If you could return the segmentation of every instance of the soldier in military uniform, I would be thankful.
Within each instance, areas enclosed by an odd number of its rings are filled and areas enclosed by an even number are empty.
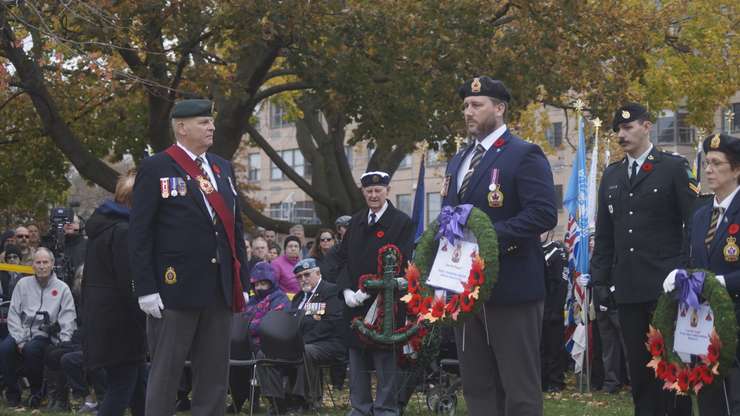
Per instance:
[[[635,415],[690,414],[690,400],[663,393],[651,369],[645,367],[650,358],[644,342],[663,280],[672,269],[684,267],[688,261],[685,228],[688,224],[697,193],[697,186],[687,162],[683,157],[658,150],[650,142],[649,136],[651,125],[650,114],[642,105],[630,103],[617,110],[613,122],[613,130],[617,133],[620,145],[626,154],[625,158],[608,166],[603,173],[598,195],[598,211],[595,235],[595,244],[591,265],[591,274],[595,300],[599,305],[608,302],[610,287],[614,285],[614,298],[618,306],[619,321],[622,329],[630,373]]]
[[[135,182],[129,232],[129,249],[132,274],[140,308],[148,315],[147,334],[152,350],[152,362],[147,389],[146,415],[171,415],[175,413],[175,399],[185,360],[190,359],[193,376],[192,413],[196,415],[224,415],[227,389],[232,311],[242,311],[245,301],[239,277],[246,265],[242,225],[233,169],[229,162],[207,151],[212,144],[214,130],[211,100],[185,100],[176,103],[172,111],[172,126],[177,143],[164,151],[142,161]]]
[[[353,216],[337,254],[341,271],[337,283],[339,296],[345,301],[344,315],[346,328],[355,317],[364,318],[374,301],[376,294],[363,292],[358,285],[360,276],[367,274],[378,274],[378,250],[386,244],[395,244],[401,251],[403,258],[401,263],[403,268],[412,254],[414,229],[410,218],[391,204],[387,197],[390,187],[390,176],[384,172],[368,172],[361,177],[362,191],[369,209],[360,211]],[[396,351],[368,344],[354,334],[349,334],[350,388],[351,416],[382,415],[398,415],[398,371]],[[375,399],[372,401],[370,371],[374,367],[378,381]],[[394,317],[398,328],[405,323],[404,308],[399,306],[399,314]]]

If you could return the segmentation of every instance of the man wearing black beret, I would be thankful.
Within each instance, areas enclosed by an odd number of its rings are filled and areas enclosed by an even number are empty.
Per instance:
[[[459,88],[467,130],[472,139],[470,145],[454,156],[447,166],[441,194],[444,206],[471,204],[480,209],[489,217],[497,233],[500,256],[500,272],[490,298],[478,314],[465,320],[462,325],[454,328],[461,371],[464,397],[470,416],[495,415],[540,416],[543,412],[541,385],[540,343],[545,293],[545,260],[539,237],[557,225],[556,195],[550,166],[541,148],[517,137],[508,130],[504,120],[511,97],[503,82],[481,75],[470,80]]]
[[[636,416],[659,415],[688,415],[691,411],[691,401],[663,391],[652,370],[646,366],[651,357],[645,346],[645,339],[663,280],[670,270],[685,267],[688,260],[686,230],[698,190],[697,185],[687,162],[683,157],[658,150],[650,143],[651,115],[643,105],[632,103],[620,107],[614,115],[613,128],[626,155],[623,159],[608,166],[604,171],[599,189],[594,249],[590,267],[595,303],[608,304],[612,296],[616,303],[630,370],[631,388]]]
[[[129,232],[129,248],[131,269],[140,308],[148,315],[147,332],[152,363],[147,386],[146,415],[171,415],[175,413],[175,401],[180,378],[186,359],[190,359],[193,377],[192,414],[224,415],[227,389],[232,312],[242,311],[245,301],[239,277],[246,265],[242,225],[234,172],[230,162],[206,151],[213,143],[214,129],[211,100],[184,100],[175,104],[172,113],[172,127],[176,141],[171,147],[141,162],[135,182]]]
[[[345,302],[343,327],[347,328],[355,317],[365,318],[378,293],[367,293],[360,286],[360,277],[367,274],[378,274],[378,250],[388,244],[395,244],[400,250],[403,257],[400,269],[404,270],[413,248],[413,226],[410,218],[391,204],[387,197],[390,190],[390,174],[378,171],[364,173],[361,178],[362,191],[368,208],[354,214],[337,254],[340,271],[337,283],[339,297]],[[350,393],[351,409],[348,416],[390,416],[399,414],[399,369],[397,363],[397,353],[386,346],[371,345],[356,334],[349,334]],[[405,309],[399,305],[395,322],[398,329],[405,323]],[[377,386],[374,401],[371,390],[371,372],[374,366],[377,379]]]

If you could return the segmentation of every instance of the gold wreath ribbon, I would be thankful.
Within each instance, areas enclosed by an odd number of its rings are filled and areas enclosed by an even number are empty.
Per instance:
[[[31,266],[2,263],[0,263],[0,271],[4,271],[17,272],[25,274],[33,275],[34,272]]]

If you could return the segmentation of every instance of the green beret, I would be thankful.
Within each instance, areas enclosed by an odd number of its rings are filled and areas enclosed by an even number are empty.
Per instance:
[[[705,154],[710,151],[718,151],[733,157],[735,159],[740,159],[740,139],[727,134],[721,134],[717,133],[709,136],[703,140],[702,147],[703,151]]]
[[[203,117],[208,117],[212,116],[213,104],[212,100],[200,99],[188,99],[176,102],[171,113],[171,118],[175,119],[178,118]]]
[[[463,99],[470,96],[486,96],[494,98],[507,103],[510,101],[511,97],[510,93],[502,81],[496,80],[486,76],[479,77],[476,77],[464,83],[458,90],[458,95]]]
[[[619,132],[619,125],[623,123],[628,123],[637,120],[650,120],[650,115],[645,107],[636,103],[628,103],[618,109],[615,114],[612,127],[614,132]]]

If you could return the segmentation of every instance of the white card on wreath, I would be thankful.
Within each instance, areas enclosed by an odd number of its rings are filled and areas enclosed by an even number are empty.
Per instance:
[[[463,286],[468,280],[474,257],[478,256],[479,248],[477,242],[473,234],[469,230],[465,230],[463,239],[457,239],[453,245],[444,237],[440,238],[439,246],[431,269],[426,284],[433,287],[459,293],[463,292],[464,288]]]
[[[709,344],[712,331],[714,327],[714,315],[708,303],[702,303],[697,310],[683,305],[679,305],[674,336],[674,351],[684,356],[689,355],[706,355]]]

